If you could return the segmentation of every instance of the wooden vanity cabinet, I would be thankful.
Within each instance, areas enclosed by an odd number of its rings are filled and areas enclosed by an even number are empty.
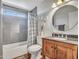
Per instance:
[[[57,54],[56,59],[67,59],[67,48],[61,46],[57,46],[56,54],[56,56]]]
[[[56,55],[55,52],[56,54],[55,47],[55,43],[50,41],[45,40],[44,43],[44,55],[45,55],[50,58],[53,59],[57,58],[56,57]]]
[[[53,40],[48,40],[50,39],[43,38],[43,51],[42,49],[43,54],[43,58],[41,59],[45,59],[45,55],[46,56],[50,59],[78,59],[77,56],[77,45],[70,44],[66,43]]]

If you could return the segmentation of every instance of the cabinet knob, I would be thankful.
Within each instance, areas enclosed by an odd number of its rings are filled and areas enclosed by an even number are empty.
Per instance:
[[[57,49],[55,46],[54,49]]]
[[[53,46],[50,47],[53,48]]]
[[[53,58],[56,59],[58,58]]]

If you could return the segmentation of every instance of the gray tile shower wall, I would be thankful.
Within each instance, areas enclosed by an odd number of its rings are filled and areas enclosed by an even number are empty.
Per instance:
[[[36,7],[31,11],[29,13],[29,25],[28,38],[28,46],[33,45],[31,44],[36,44],[37,42],[37,26],[36,28],[37,22],[37,18],[36,20],[37,14],[37,7]],[[30,42],[30,43],[29,44],[29,42]]]
[[[7,44],[18,42],[26,41],[27,39],[28,30],[27,32],[28,26],[28,12],[24,13],[25,15],[26,13],[26,17],[22,18],[24,17],[19,17],[15,15],[17,14],[14,15],[16,16],[11,15],[12,16],[6,15],[5,16],[6,12],[6,9],[4,7],[4,9],[3,13],[4,11],[3,16],[3,43],[4,45]],[[11,9],[9,7],[7,8],[11,10],[15,10],[11,8]],[[14,11],[16,13],[18,13],[20,12]]]
[[[2,45],[0,45],[0,59],[2,59]]]
[[[2,18],[4,19],[3,24],[4,24],[4,28],[3,28],[3,35],[4,37],[3,37],[3,42],[4,44],[13,43],[13,42],[21,42],[21,41],[26,41],[27,40],[27,26],[25,26],[26,24],[22,24],[22,23],[20,25],[18,25],[22,21],[23,23],[25,20],[23,20],[23,21],[21,20],[21,18],[19,19],[17,17],[16,18],[10,17],[9,18],[7,17]],[[18,29],[19,26],[21,27]],[[11,20],[11,19],[13,19]],[[10,18],[10,19],[9,19]],[[21,20],[21,21],[20,20]],[[26,22],[27,23],[27,22]],[[18,31],[19,30],[19,31]]]
[[[2,36],[1,38],[2,34],[1,36],[1,28],[2,30],[1,26],[2,28],[1,23],[2,25],[1,20],[2,20],[1,17],[1,0],[0,1],[0,59],[2,59]]]
[[[36,7],[31,11],[30,12],[32,16],[37,16],[37,7]]]
[[[33,20],[33,37],[34,35],[33,42],[35,44],[37,44],[37,37],[38,31],[38,27],[36,26],[38,26],[37,22],[38,24],[37,19],[38,21],[37,16],[37,7],[36,7],[32,10],[31,14],[36,18]]]

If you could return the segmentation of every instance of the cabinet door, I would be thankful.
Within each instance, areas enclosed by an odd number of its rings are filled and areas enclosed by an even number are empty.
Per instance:
[[[44,55],[45,55],[51,59],[55,59],[56,58],[55,55],[56,55],[55,52],[56,54],[55,47],[55,46],[53,42],[49,41],[46,41],[45,39],[44,44]]]
[[[56,51],[56,59],[78,59],[77,56],[78,55],[77,52],[77,46],[71,44],[61,43],[57,42],[57,44],[56,48],[57,46]]]
[[[57,46],[56,56],[57,58],[55,59],[67,59],[67,48],[66,48],[62,46]]]

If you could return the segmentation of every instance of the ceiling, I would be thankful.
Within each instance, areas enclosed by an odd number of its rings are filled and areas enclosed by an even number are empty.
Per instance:
[[[37,7],[37,9],[38,13],[37,11],[38,14],[42,13],[51,8],[53,7],[51,7],[54,0],[3,0],[4,3],[7,4],[17,7],[25,9],[29,11],[31,11],[36,5]]]
[[[53,2],[53,0],[3,0],[4,3],[10,5],[17,7],[19,7],[25,9],[29,11],[32,10],[35,6],[39,7],[37,8],[38,14],[41,13],[46,10],[50,8],[51,8],[51,6]]]

